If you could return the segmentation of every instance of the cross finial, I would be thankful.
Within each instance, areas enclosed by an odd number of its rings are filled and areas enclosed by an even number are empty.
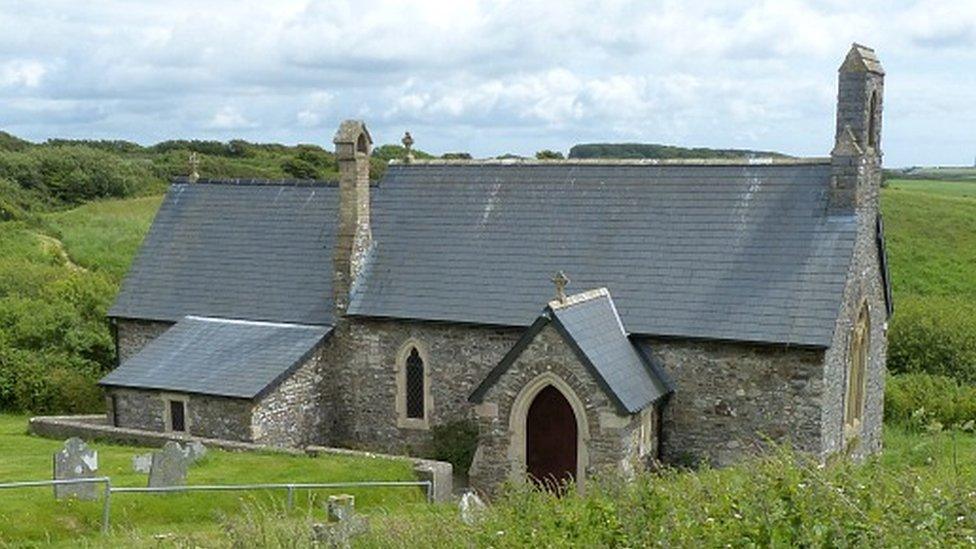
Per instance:
[[[189,165],[190,171],[189,178],[190,182],[195,182],[199,179],[198,166],[198,157],[196,152],[191,152],[189,156]]]
[[[409,163],[413,160],[412,147],[414,141],[409,131],[406,131],[404,136],[401,141],[405,149],[405,162]]]
[[[552,280],[556,288],[556,299],[561,303],[566,303],[567,299],[565,288],[569,284],[570,280],[563,270],[559,270],[554,276]]]

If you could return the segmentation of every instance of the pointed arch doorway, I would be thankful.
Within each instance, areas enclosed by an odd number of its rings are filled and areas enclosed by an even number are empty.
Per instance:
[[[572,406],[563,394],[554,385],[547,385],[535,395],[526,415],[526,471],[530,479],[538,485],[551,489],[555,489],[567,482],[575,479],[577,468],[578,433],[576,416]]]

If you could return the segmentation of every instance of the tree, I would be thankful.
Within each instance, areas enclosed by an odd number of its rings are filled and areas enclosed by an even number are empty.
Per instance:
[[[547,149],[536,152],[535,157],[538,159],[552,160],[559,159],[564,159],[564,155],[558,151],[554,151]]]

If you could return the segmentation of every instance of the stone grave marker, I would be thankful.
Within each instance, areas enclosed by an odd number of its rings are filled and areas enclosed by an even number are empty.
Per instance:
[[[329,547],[351,547],[351,539],[366,532],[368,528],[368,524],[365,518],[356,514],[354,496],[345,494],[329,496],[326,506],[328,523],[316,523],[312,525],[312,534],[315,541]]]
[[[343,522],[352,518],[355,511],[355,500],[354,496],[346,494],[328,496],[327,504],[327,517],[330,522]]]
[[[187,443],[183,449],[184,454],[188,459],[190,464],[195,463],[205,457],[208,451],[204,444],[199,441],[194,440]]]
[[[75,437],[65,441],[63,449],[54,454],[53,460],[54,480],[66,480],[94,478],[98,470],[98,455],[96,450],[90,449],[84,441]],[[56,499],[75,498],[83,500],[93,500],[98,498],[98,485],[94,483],[54,485],[54,492]]]
[[[147,474],[151,471],[152,457],[152,452],[148,453],[133,456],[132,461],[132,467],[135,472],[140,473]]]
[[[168,441],[161,450],[152,454],[148,486],[153,487],[181,486],[186,484],[187,471],[189,462],[181,446],[176,442]]]
[[[481,520],[486,509],[486,505],[476,493],[471,490],[466,490],[460,498],[459,507],[460,515],[463,522],[470,526],[475,524]]]

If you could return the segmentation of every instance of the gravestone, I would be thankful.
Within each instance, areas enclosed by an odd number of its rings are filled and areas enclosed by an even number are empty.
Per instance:
[[[462,522],[470,526],[474,525],[481,520],[486,510],[486,505],[476,493],[471,490],[467,490],[460,498],[459,509]]]
[[[329,497],[326,506],[328,522],[324,523],[313,523],[312,528],[312,536],[314,541],[325,546],[343,548],[351,547],[351,541],[353,537],[363,534],[368,530],[368,524],[365,518],[356,514],[354,496],[342,494]]]
[[[150,472],[152,461],[152,453],[146,453],[133,456],[132,463],[133,470],[138,473],[146,474]]]
[[[78,438],[71,438],[65,441],[63,449],[54,454],[53,462],[54,480],[66,480],[94,478],[98,470],[98,458],[97,451],[89,448],[85,442]],[[77,484],[54,485],[54,492],[56,499],[75,498],[83,500],[93,500],[98,498],[98,486],[94,483],[81,483]]]
[[[191,464],[195,463],[205,457],[208,450],[200,441],[189,441],[183,449],[184,454]]]
[[[354,496],[346,494],[328,496],[327,504],[327,517],[330,522],[342,522],[351,519],[355,511],[355,500]]]
[[[186,483],[188,460],[182,448],[178,443],[171,441],[166,443],[161,450],[152,454],[148,486],[153,487],[182,486]]]

